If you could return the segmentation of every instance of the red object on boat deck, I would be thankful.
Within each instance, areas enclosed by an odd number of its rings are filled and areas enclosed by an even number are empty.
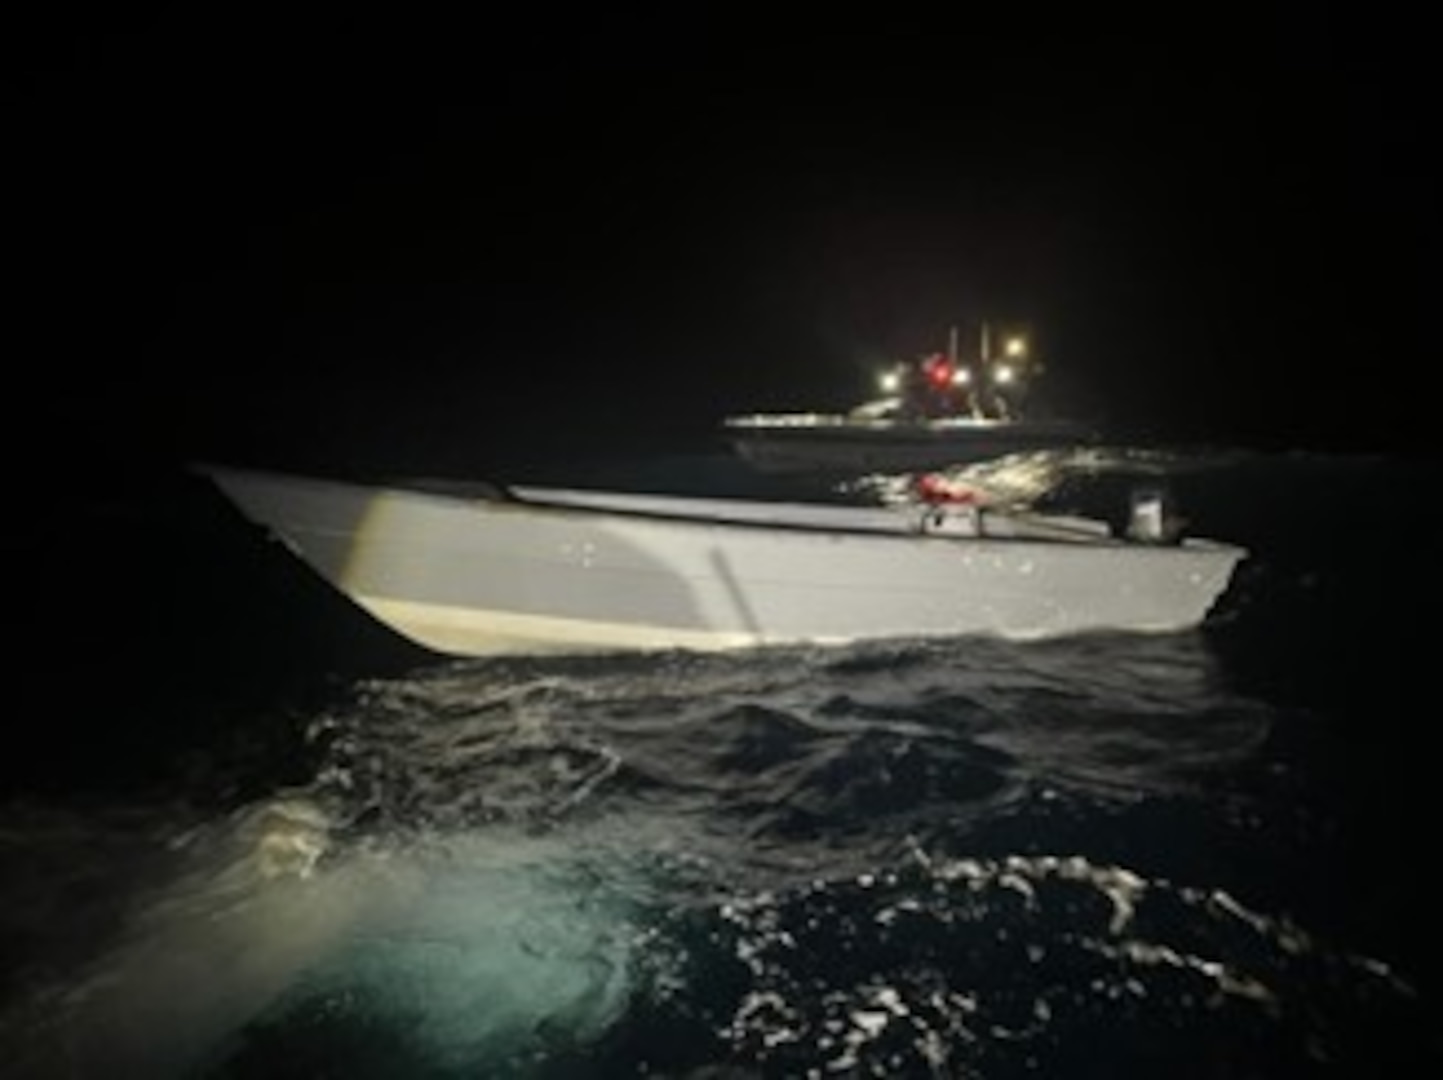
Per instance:
[[[918,475],[915,485],[918,496],[922,501],[930,503],[947,503],[965,505],[974,505],[985,501],[984,493],[971,485],[955,480],[951,480],[940,474],[932,473]]]

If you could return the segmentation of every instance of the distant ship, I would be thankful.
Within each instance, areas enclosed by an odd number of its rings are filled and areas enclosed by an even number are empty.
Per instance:
[[[736,453],[763,471],[802,471],[901,472],[935,470],[1019,452],[1092,442],[1097,436],[1090,425],[1074,420],[1022,416],[1022,403],[1036,371],[1023,336],[1007,336],[999,355],[992,354],[989,329],[984,323],[977,357],[969,362],[959,358],[956,329],[951,330],[948,350],[891,366],[879,375],[879,386],[885,396],[854,407],[846,413],[768,413],[728,416],[723,421],[724,434]]]

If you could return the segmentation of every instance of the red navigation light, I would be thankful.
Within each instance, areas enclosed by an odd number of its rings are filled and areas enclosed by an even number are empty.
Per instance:
[[[928,381],[937,389],[946,389],[952,385],[954,373],[952,365],[940,354],[934,354],[925,360],[923,366],[924,374]]]

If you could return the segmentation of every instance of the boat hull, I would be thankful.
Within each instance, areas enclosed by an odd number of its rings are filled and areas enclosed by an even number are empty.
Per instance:
[[[726,436],[735,452],[754,467],[765,472],[841,471],[858,473],[936,470],[1025,451],[1084,444],[1094,439],[1090,430],[1082,425],[1060,421],[1001,421],[964,418],[914,423],[891,420],[858,420],[836,416],[784,415],[730,418],[725,425]]]
[[[322,577],[383,623],[422,646],[445,654],[470,655],[680,648],[710,650],[792,643],[845,643],[864,639],[986,633],[1015,638],[1038,638],[1095,630],[1175,631],[1200,623],[1227,583],[1242,550],[1205,541],[1153,547],[1104,538],[1088,542],[928,535],[892,512],[876,511],[855,528],[781,525],[759,520],[706,520],[660,512],[658,499],[643,513],[620,513],[585,505],[540,505],[527,499],[477,498],[230,469],[206,469],[220,488],[247,516],[281,538]]]

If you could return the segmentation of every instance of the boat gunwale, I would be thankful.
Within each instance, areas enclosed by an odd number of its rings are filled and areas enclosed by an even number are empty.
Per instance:
[[[1246,547],[1203,537],[1183,536],[1168,542],[1148,542],[1078,529],[1068,532],[1065,524],[1050,524],[1063,535],[1025,535],[969,534],[927,530],[922,523],[935,506],[917,506],[917,521],[912,528],[899,511],[897,529],[775,520],[750,520],[647,509],[548,501],[518,494],[518,489],[540,492],[583,491],[532,485],[510,485],[487,481],[438,482],[458,484],[458,490],[428,489],[433,480],[358,480],[302,475],[273,470],[224,466],[198,465],[196,470],[214,479],[225,474],[291,485],[337,488],[452,504],[485,504],[493,507],[578,517],[604,517],[757,532],[784,532],[801,535],[878,538],[906,542],[944,543],[961,547],[1003,546],[1013,548],[1033,545],[1045,548],[1167,553],[1172,552],[1231,554],[1240,559],[1248,554]],[[887,506],[863,507],[840,504],[782,502],[634,492],[642,498],[697,503],[741,503],[751,506],[805,507],[814,505],[843,510],[887,510]],[[595,495],[624,495],[628,493],[597,490]],[[267,527],[279,531],[277,524],[266,522]]]

